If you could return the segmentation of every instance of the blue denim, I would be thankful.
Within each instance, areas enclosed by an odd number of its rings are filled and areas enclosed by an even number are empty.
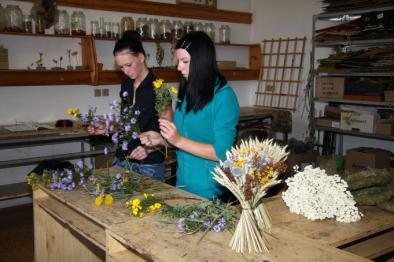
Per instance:
[[[143,174],[143,175],[160,181],[164,181],[164,165],[163,163],[155,164],[140,164],[133,162],[129,162],[129,164],[127,164],[125,160],[117,159],[115,159],[114,164],[114,166],[123,167],[121,168],[126,168],[130,167],[130,170],[137,173]]]

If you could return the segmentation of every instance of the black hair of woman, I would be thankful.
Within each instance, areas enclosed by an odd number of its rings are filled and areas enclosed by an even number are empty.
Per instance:
[[[134,30],[130,30],[124,32],[121,39],[117,40],[113,52],[114,57],[117,53],[127,50],[131,52],[134,56],[138,56],[138,54],[142,53],[145,57],[145,51],[142,45],[141,38],[138,32]]]
[[[186,98],[187,103],[186,112],[190,112],[192,109],[195,113],[200,110],[213,99],[214,93],[226,84],[226,79],[220,74],[217,66],[215,45],[207,34],[201,31],[193,31],[181,38],[176,45],[176,49],[185,49],[190,55],[190,61],[189,74],[187,79],[183,77],[181,78],[179,88],[177,108],[180,108],[182,101]],[[220,87],[215,90],[215,86],[219,86]]]

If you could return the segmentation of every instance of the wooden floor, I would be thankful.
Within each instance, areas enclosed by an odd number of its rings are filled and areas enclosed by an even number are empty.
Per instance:
[[[27,262],[34,261],[34,246],[33,223],[33,210],[32,205],[26,205],[15,208],[0,209],[0,261],[5,262]]]

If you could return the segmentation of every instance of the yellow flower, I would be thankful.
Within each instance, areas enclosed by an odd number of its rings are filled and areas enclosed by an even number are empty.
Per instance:
[[[132,212],[133,215],[136,216],[138,215],[139,210],[137,209],[133,209]]]
[[[78,108],[70,108],[66,110],[67,114],[74,116],[74,117],[78,117],[79,113],[80,113]]]
[[[159,203],[155,203],[154,206],[157,210],[158,209],[161,207],[161,204]]]
[[[171,88],[171,92],[175,94],[179,93],[178,92],[178,91],[173,85]]]
[[[144,193],[144,198],[147,199],[148,198],[148,194]]]
[[[113,197],[109,194],[108,193],[105,197],[104,203],[106,204],[104,205],[110,206],[108,205],[112,205],[113,201]]]
[[[101,206],[104,200],[104,196],[105,195],[101,194],[100,195],[96,197],[95,202],[96,206]]]
[[[158,79],[153,82],[154,87],[158,89],[159,88],[161,87],[164,81],[163,79]]]
[[[142,212],[140,212],[139,216],[142,217],[144,216],[144,213]]]
[[[235,161],[234,160],[234,165],[238,167],[241,167],[245,164],[246,160],[239,159]]]

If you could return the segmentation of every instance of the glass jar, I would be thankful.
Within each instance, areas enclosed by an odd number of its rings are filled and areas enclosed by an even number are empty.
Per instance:
[[[194,31],[194,26],[192,22],[190,21],[186,21],[183,26],[183,34],[185,35],[193,31]]]
[[[104,28],[105,34],[105,38],[109,38],[108,39],[112,38],[112,29],[111,22],[104,22]]]
[[[215,41],[215,27],[213,23],[206,23],[204,27],[204,29],[206,33],[211,39],[214,43]]]
[[[6,9],[6,20],[7,18],[6,29],[7,31],[16,32],[20,32],[23,30],[22,13],[22,12],[18,5],[7,5]]]
[[[159,24],[159,29],[160,39],[165,40],[171,40],[171,32],[172,26],[169,20],[162,20]]]
[[[32,25],[32,19],[31,15],[23,15],[23,32],[28,33],[32,33],[33,28]]]
[[[43,12],[37,12],[35,16],[35,26],[36,34],[45,34],[45,16]]]
[[[159,30],[159,24],[158,19],[152,19],[152,18],[148,20],[148,38],[151,39],[160,39]]]
[[[112,23],[112,37],[115,39],[119,39],[120,37],[120,23]]]
[[[148,37],[149,27],[147,18],[138,18],[136,24],[136,30],[140,35],[142,39],[148,39]]]
[[[74,11],[71,16],[71,31],[72,35],[86,35],[86,19],[84,13],[81,11]]]
[[[69,16],[66,10],[59,10],[56,12],[55,19],[54,31],[56,35],[69,35],[70,33],[69,27],[70,23],[69,20]]]
[[[179,20],[175,20],[173,23],[172,29],[173,35],[173,36],[176,40],[180,40],[183,35],[183,26],[181,21]]]
[[[91,21],[91,35],[95,37],[97,37],[101,36],[100,33],[99,25],[99,21],[95,20],[93,21]]]
[[[204,31],[204,25],[200,22],[198,22],[194,24],[194,30],[197,31]]]
[[[222,25],[219,29],[219,43],[224,43],[229,44],[230,42],[231,29],[230,28],[228,25]]]
[[[7,18],[6,11],[1,5],[0,3],[0,31],[4,31],[6,30]]]
[[[133,21],[132,17],[123,17],[120,22],[120,29],[122,36],[125,31],[134,30],[135,26],[134,23],[134,19]]]

